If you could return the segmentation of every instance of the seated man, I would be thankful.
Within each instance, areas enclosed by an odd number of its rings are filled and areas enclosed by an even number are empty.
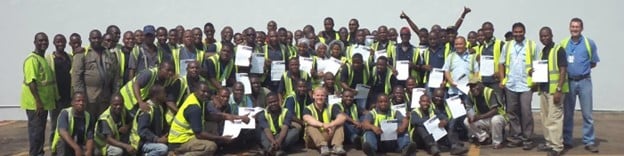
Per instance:
[[[372,110],[364,116],[362,123],[365,130],[363,137],[364,137],[364,142],[362,146],[363,151],[368,155],[376,155],[376,151],[389,151],[393,152],[397,151],[401,151],[403,155],[410,155],[415,151],[415,147],[410,141],[408,133],[405,132],[408,127],[408,119],[403,117],[399,112],[390,108],[389,103],[390,101],[388,96],[384,94],[379,94],[376,98],[376,108]],[[381,122],[384,122],[386,120],[396,120],[397,124],[396,134],[398,135],[396,140],[382,141],[380,139],[381,134],[384,133],[381,128]]]
[[[57,128],[51,146],[52,155],[62,156],[71,155],[92,155],[94,150],[93,135],[94,124],[95,120],[90,114],[84,110],[85,106],[86,95],[82,92],[74,92],[72,100],[72,107],[63,109],[59,115],[57,122]]]
[[[354,92],[349,90],[345,90],[342,94],[342,100],[340,103],[332,104],[329,109],[332,111],[331,116],[332,120],[336,120],[339,114],[344,114],[346,118],[344,125],[344,133],[346,137],[347,141],[348,141],[358,148],[361,146],[361,141],[362,141],[360,136],[362,132],[362,126],[360,122],[360,118],[363,114],[363,110],[359,109],[357,105],[354,102]]]
[[[464,120],[464,124],[470,129],[470,133],[478,139],[479,143],[484,144],[489,137],[487,130],[490,130],[491,134],[491,140],[493,144],[493,148],[496,149],[502,148],[503,134],[503,130],[506,123],[505,110],[503,106],[500,102],[497,94],[493,92],[493,89],[486,87],[477,79],[471,79],[469,84],[471,88],[466,101],[466,105],[468,117]]]
[[[187,62],[186,75],[181,75],[174,79],[168,84],[167,84],[165,89],[167,93],[167,103],[166,101],[167,106],[165,110],[166,114],[165,117],[168,124],[171,124],[174,116],[185,99],[195,88],[197,84],[202,83],[206,83],[205,79],[199,76],[199,71],[201,71],[199,64],[195,61]]]
[[[288,59],[288,63],[287,68],[288,70],[283,73],[278,87],[278,94],[281,99],[282,99],[287,96],[293,94],[295,94],[295,87],[293,84],[299,80],[303,80],[308,84],[311,86],[310,78],[308,72],[299,69],[300,64],[299,63],[299,58],[295,57]],[[316,74],[313,75],[316,76]]]
[[[390,103],[391,106],[405,104],[405,109],[404,107],[405,112],[409,112],[410,110],[410,106],[409,108],[411,101],[410,103],[409,98],[406,97],[405,88],[401,85],[395,85],[393,88]]]
[[[224,128],[224,120],[241,120],[245,123],[249,123],[250,119],[247,115],[240,115],[233,114],[239,112],[233,112],[233,110],[228,103],[230,95],[230,91],[226,88],[222,88],[217,91],[212,100],[207,103],[206,110],[209,114],[215,114],[205,118],[206,122],[204,126],[206,130],[214,135],[219,135],[223,134]],[[242,146],[230,146],[233,145],[250,145],[254,144],[256,137],[252,130],[248,129],[242,129],[237,137],[229,141],[216,141],[217,145],[223,147],[230,149],[236,149]],[[248,143],[244,143],[245,141],[249,141]],[[238,111],[238,109],[235,110]]]
[[[230,110],[231,114],[236,115],[244,115],[238,113],[238,108],[241,107],[249,107],[249,108],[253,107],[253,101],[252,101],[250,96],[245,94],[245,88],[242,82],[237,82],[233,85],[232,89],[232,93],[229,98],[228,103]]]
[[[467,152],[468,150],[459,139],[458,134],[457,125],[458,127],[461,121],[457,121],[451,113],[450,109],[445,101],[445,92],[443,88],[438,88],[434,90],[433,94],[432,103],[433,101],[432,109],[437,111],[448,120],[448,124],[445,123],[444,126],[448,134],[443,138],[438,141],[442,141],[443,145],[451,147],[451,155],[459,155]]]
[[[159,85],[154,85],[149,92],[149,100],[145,102],[148,102],[150,112],[140,110],[135,117],[132,130],[131,132],[130,141],[134,148],[141,149],[140,151],[146,155],[151,156],[162,156],[166,155],[168,150],[167,143],[168,135],[167,130],[168,126],[165,117],[164,109],[166,106],[166,95],[165,88]]]
[[[100,154],[95,154],[98,155],[119,156],[124,155],[124,151],[130,155],[135,155],[138,150],[129,144],[128,139],[128,135],[130,131],[132,119],[128,114],[127,110],[123,108],[123,99],[120,94],[114,94],[111,98],[111,103],[108,109],[107,109],[100,115],[99,119],[96,124],[95,131],[96,133],[95,138],[95,142]]]
[[[260,77],[254,75],[250,75],[249,79],[250,81],[251,86],[252,94],[250,95],[252,99],[254,107],[258,107],[265,108],[266,106],[265,101],[266,103],[266,97],[269,92],[272,92],[267,88],[262,86],[262,81]]]
[[[292,113],[294,117],[293,117],[291,126],[294,127],[300,132],[302,131],[304,123],[302,119],[302,112],[308,104],[312,103],[312,99],[309,97],[308,93],[308,89],[306,81],[302,80],[297,80],[295,84],[296,87],[294,95],[290,95],[285,98],[283,107],[287,109]]]
[[[318,88],[313,91],[314,102],[305,108],[303,114],[304,114],[303,118],[306,123],[306,129],[305,127],[306,137],[303,138],[307,145],[314,145],[309,147],[313,147],[320,148],[320,154],[324,156],[328,156],[333,153],[337,155],[344,155],[346,152],[343,147],[344,134],[343,125],[346,119],[345,114],[339,114],[333,122],[330,118],[330,111],[327,104],[327,91],[323,88]],[[328,143],[330,142],[333,147],[333,151],[330,151]]]
[[[439,127],[444,127],[448,121],[446,117],[442,114],[436,110],[430,107],[431,100],[427,94],[425,94],[420,97],[419,102],[420,107],[411,111],[410,116],[410,134],[413,141],[418,147],[424,147],[428,148],[431,155],[438,156],[440,152],[440,150],[436,142],[433,137],[424,126],[424,123],[431,118],[434,117],[438,118],[440,120]]]
[[[294,128],[290,128],[291,121],[293,118],[293,114],[289,112],[289,110],[280,106],[277,94],[273,93],[269,93],[266,98],[266,102],[268,105],[264,112],[264,113],[258,115],[258,121],[260,128],[264,131],[260,135],[261,144],[264,151],[271,155],[275,155],[280,156],[287,155],[285,151],[289,149],[297,140],[301,132]]]

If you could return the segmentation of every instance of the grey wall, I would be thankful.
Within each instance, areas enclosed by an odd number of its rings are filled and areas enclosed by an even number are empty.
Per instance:
[[[0,47],[6,55],[0,59],[0,70],[4,74],[0,78],[0,106],[19,105],[22,76],[21,68],[23,60],[33,48],[32,42],[35,32],[46,32],[50,38],[59,33],[66,35],[77,32],[83,36],[83,44],[88,44],[87,37],[89,30],[96,28],[102,30],[109,24],[117,24],[123,31],[141,28],[146,24],[152,24],[158,26],[172,27],[181,24],[187,28],[202,27],[204,23],[210,21],[220,30],[224,25],[230,25],[237,32],[249,26],[262,30],[266,30],[266,22],[272,19],[277,21],[279,27],[285,27],[289,29],[300,29],[306,24],[313,24],[317,31],[322,30],[322,19],[328,16],[334,17],[336,28],[346,26],[349,18],[358,18],[362,27],[373,28],[382,25],[399,28],[407,24],[398,18],[402,9],[415,20],[419,26],[429,28],[434,24],[446,26],[454,24],[464,5],[472,8],[473,12],[469,14],[460,30],[460,34],[464,35],[471,30],[477,30],[484,21],[492,21],[495,26],[495,36],[501,38],[514,22],[523,22],[527,27],[527,38],[538,41],[537,31],[543,26],[552,26],[557,41],[569,35],[568,22],[573,16],[584,19],[585,27],[583,34],[595,40],[601,60],[593,73],[594,91],[594,108],[598,110],[624,110],[617,102],[618,93],[624,85],[621,67],[624,67],[624,61],[616,61],[624,55],[617,52],[617,42],[624,32],[616,29],[624,24],[623,11],[616,8],[624,6],[624,1],[612,0],[589,1],[583,0],[550,1],[536,0],[525,0],[521,1],[499,0],[494,1],[478,0],[453,1],[445,0],[388,0],[384,1],[366,0],[310,0],[306,1],[292,0],[252,0],[202,1],[142,0],[135,1],[113,0],[108,1],[64,0],[34,1],[30,0],[0,0],[0,18],[3,24],[0,25]],[[23,110],[0,108],[0,119],[25,119]],[[412,42],[417,44],[417,39],[414,35]],[[538,101],[534,99],[534,106],[538,106]],[[54,46],[50,45],[48,51],[52,51]]]

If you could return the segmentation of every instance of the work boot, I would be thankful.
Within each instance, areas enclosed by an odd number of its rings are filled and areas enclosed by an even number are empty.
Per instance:
[[[414,154],[417,148],[415,143],[409,143],[408,146],[404,147],[404,149],[402,149],[402,155],[405,156],[409,156],[413,154],[413,152]]]
[[[523,150],[532,150],[530,149],[534,148],[533,142],[531,141],[524,141],[523,144]]]
[[[594,144],[590,145],[586,145],[585,148],[586,150],[591,152],[594,153],[598,153],[599,151],[598,147]]]
[[[376,155],[376,151],[373,151],[373,147],[368,143],[363,143],[362,145],[362,149],[364,153],[368,156],[374,156]]]
[[[459,155],[464,154],[468,152],[468,149],[466,147],[458,146],[454,146],[456,147],[452,148],[450,154],[453,155]]]
[[[547,146],[545,143],[542,143],[538,145],[537,148],[538,151],[551,151],[552,149],[552,148]]]
[[[439,156],[440,154],[440,150],[438,146],[437,145],[433,145],[431,146],[429,151],[431,155],[435,156]]]

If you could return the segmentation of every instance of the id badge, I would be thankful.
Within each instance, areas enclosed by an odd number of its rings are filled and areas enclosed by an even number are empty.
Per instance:
[[[567,59],[568,61],[568,63],[574,63],[574,61],[575,57],[573,55],[569,55]]]

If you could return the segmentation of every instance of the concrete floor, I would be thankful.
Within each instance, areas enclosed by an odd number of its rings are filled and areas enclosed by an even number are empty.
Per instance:
[[[585,151],[581,139],[581,116],[579,111],[575,115],[574,144],[573,148],[565,152],[565,155],[624,155],[624,126],[624,112],[594,112],[595,130],[598,144],[600,149],[600,153],[596,154]],[[0,155],[13,155],[26,156],[28,147],[26,121],[0,121]],[[534,149],[529,151],[525,151],[520,148],[506,148],[495,150],[490,146],[478,146],[465,144],[470,147],[470,151],[467,155],[495,156],[504,155],[546,155],[546,153],[537,151]],[[535,126],[535,142],[539,143],[543,142],[542,133],[542,126],[539,112],[534,112]],[[319,153],[315,150],[301,148],[297,153],[289,154],[296,156],[318,155]],[[348,155],[365,155],[362,151],[352,149],[348,149]],[[420,151],[415,155],[428,155],[426,152]],[[399,155],[399,153],[385,153],[390,156]],[[245,154],[226,154],[229,155],[247,155]],[[447,151],[441,155],[450,155]]]

